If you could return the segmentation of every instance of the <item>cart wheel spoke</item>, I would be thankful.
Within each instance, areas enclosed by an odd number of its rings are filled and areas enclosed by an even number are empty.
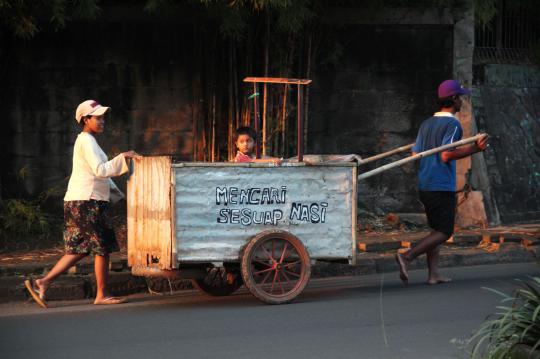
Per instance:
[[[274,270],[273,268],[268,268],[266,269],[254,272],[253,271],[253,275],[259,275],[266,272]]]
[[[261,249],[265,252],[269,259],[271,260],[275,259],[272,257],[272,253],[271,255],[264,246],[265,245],[261,245]]]
[[[279,263],[283,263],[283,259],[284,260],[288,245],[288,243],[285,243],[281,257]]]
[[[275,272],[274,276],[270,290],[270,293],[273,293],[275,284],[277,279],[278,273],[280,272],[276,271]]]
[[[301,260],[300,260],[293,262],[283,265],[284,268],[288,268],[290,267],[301,263]]]
[[[253,262],[258,263],[267,267],[271,267],[272,265],[268,263],[266,263],[262,261],[258,260],[254,260]]]
[[[280,272],[279,271],[275,272],[277,273],[278,282],[281,289],[282,294],[285,294],[285,291],[282,283],[280,279],[279,281],[280,276]]]
[[[283,271],[287,273],[288,273],[288,274],[299,278],[301,275],[287,270]]]
[[[285,270],[281,272],[281,273],[285,279],[287,281],[285,282],[289,282],[291,281],[289,277],[286,275]]]
[[[262,285],[266,283],[266,282],[270,276],[272,272],[271,271],[267,273],[263,280],[260,284]]]

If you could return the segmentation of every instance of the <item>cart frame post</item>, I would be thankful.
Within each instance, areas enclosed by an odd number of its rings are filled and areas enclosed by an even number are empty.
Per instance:
[[[254,122],[254,129],[257,134],[258,134],[259,130],[258,111],[258,106],[257,102],[258,98],[258,83],[253,83],[253,96],[254,104],[253,102]],[[259,142],[255,141],[256,158],[260,158],[260,149]]]
[[[300,84],[298,84],[297,105],[297,148],[298,162],[303,162],[304,142],[304,123],[302,115],[303,115],[303,93],[302,88]]]
[[[313,81],[309,79],[277,78],[265,77],[247,77],[242,81],[253,83],[254,111],[254,129],[258,135],[259,129],[257,101],[257,97],[258,83],[264,83],[265,95],[263,99],[263,109],[266,109],[266,103],[267,99],[266,92],[266,87],[268,83],[285,84],[285,92],[288,84],[293,84],[297,85],[297,146],[297,150],[298,162],[303,162],[304,146],[304,125],[303,108],[304,104],[303,97],[303,85],[308,85]],[[258,141],[256,144],[256,158],[260,158],[260,153],[261,153]],[[263,146],[266,146],[266,137],[263,140]],[[264,148],[262,153],[266,153],[266,149]],[[264,126],[266,126],[266,121],[263,121]],[[265,112],[263,116],[267,116]],[[282,131],[286,131],[284,127]]]

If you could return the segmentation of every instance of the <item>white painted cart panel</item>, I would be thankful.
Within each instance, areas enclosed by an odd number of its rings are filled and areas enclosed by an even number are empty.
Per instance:
[[[186,164],[173,164],[173,208],[176,257],[179,262],[238,261],[242,249],[253,235],[269,229],[280,229],[288,231],[300,239],[313,259],[354,259],[356,236],[356,167],[352,165],[337,165],[274,167],[264,164],[237,165],[227,164]]]

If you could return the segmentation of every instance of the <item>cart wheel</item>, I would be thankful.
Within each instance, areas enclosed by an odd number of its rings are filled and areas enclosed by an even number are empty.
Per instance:
[[[305,289],[310,277],[310,259],[307,251],[299,239],[287,232],[279,230],[271,230],[260,233],[251,239],[243,253],[241,267],[243,280],[249,291],[260,300],[270,304],[283,304],[293,300]]]
[[[207,275],[202,279],[192,279],[193,286],[198,289],[201,293],[213,296],[226,296],[231,294],[240,288],[243,284],[240,272],[237,270],[221,267],[211,267],[207,269]]]

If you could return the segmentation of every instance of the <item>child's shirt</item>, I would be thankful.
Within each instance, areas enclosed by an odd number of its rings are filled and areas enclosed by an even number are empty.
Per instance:
[[[237,151],[237,153],[234,159],[234,162],[241,162],[239,163],[245,162],[243,163],[250,162],[254,162],[255,158],[255,155],[251,155],[245,154],[239,151]]]

